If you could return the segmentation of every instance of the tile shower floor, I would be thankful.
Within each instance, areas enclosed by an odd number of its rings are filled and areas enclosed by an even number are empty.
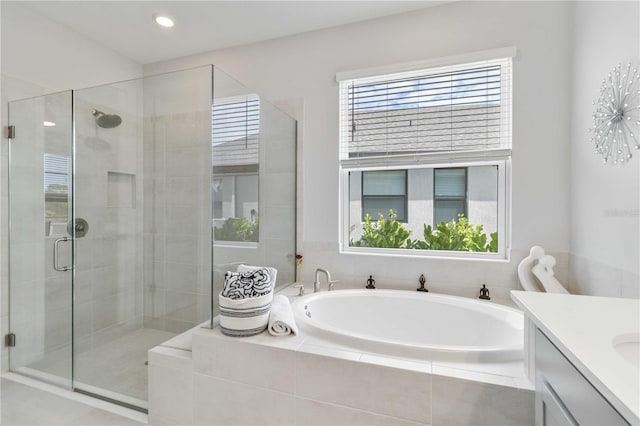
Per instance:
[[[148,378],[146,361],[148,350],[177,335],[173,333],[149,328],[138,328],[110,341],[85,350],[76,355],[75,362],[75,379],[78,387],[85,389],[81,384],[88,385],[92,388],[97,388],[147,402],[147,382]],[[68,376],[69,363],[67,350],[64,356],[50,357],[46,360],[30,365],[31,369],[50,374]]]

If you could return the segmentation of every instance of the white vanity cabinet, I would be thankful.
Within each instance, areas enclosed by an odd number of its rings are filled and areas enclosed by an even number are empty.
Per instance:
[[[625,425],[630,425],[617,411],[553,344],[540,330],[536,328],[535,343],[535,364],[536,398],[535,417],[537,426],[578,425],[610,426]]]
[[[621,348],[635,350],[636,340],[640,334],[640,300],[550,293],[511,291],[511,297],[525,314],[525,364],[529,380],[536,385],[536,425],[589,425],[604,426],[629,425],[640,426],[640,366],[635,358],[627,356],[629,352],[621,352]],[[620,347],[619,342],[630,338],[631,346]]]

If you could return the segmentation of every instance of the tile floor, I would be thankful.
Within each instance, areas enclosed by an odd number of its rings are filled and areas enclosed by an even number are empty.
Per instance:
[[[175,336],[176,334],[149,328],[139,328],[108,342],[95,345],[76,355],[76,380],[84,384],[110,392],[145,401],[147,400],[147,350]],[[129,418],[47,391],[3,378],[1,382],[0,398],[1,402],[0,425],[110,425],[114,426],[144,424]],[[70,364],[67,350],[30,365],[29,369],[57,376],[67,376]]]
[[[0,395],[1,402],[0,411],[0,424],[4,426],[23,425],[40,425],[55,426],[59,425],[90,426],[108,425],[113,426],[139,425],[143,423],[97,408],[42,390],[3,378],[1,382]]]

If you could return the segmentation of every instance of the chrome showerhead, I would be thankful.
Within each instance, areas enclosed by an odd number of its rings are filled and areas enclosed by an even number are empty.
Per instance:
[[[96,109],[92,109],[92,115],[95,117],[97,125],[102,128],[112,128],[116,127],[120,125],[122,121],[121,117],[115,114],[106,114]]]

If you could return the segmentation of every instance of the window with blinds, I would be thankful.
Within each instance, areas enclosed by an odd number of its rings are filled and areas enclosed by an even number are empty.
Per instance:
[[[342,249],[367,250],[407,249],[414,256],[419,249],[429,255],[440,255],[439,251],[459,252],[445,256],[504,258],[508,256],[509,187],[511,146],[511,58],[507,58],[357,78],[340,79],[340,159],[342,198]],[[375,224],[365,220],[371,212],[389,220]],[[452,236],[470,233],[476,235],[467,242]],[[389,192],[399,186],[398,175],[403,177],[404,191]]]
[[[45,222],[56,223],[67,223],[69,212],[68,198],[70,181],[70,157],[46,153],[44,155],[44,174],[43,174],[45,201]]]
[[[398,220],[402,222],[406,222],[407,190],[407,170],[383,170],[381,171],[366,171],[362,173],[362,217],[364,222],[366,215],[369,215],[373,220],[377,220],[381,216],[386,218],[392,209]]]
[[[215,99],[212,108],[212,154],[214,189],[212,193],[214,215],[213,224],[214,240],[218,243],[229,242],[254,245],[258,242],[259,230],[258,218],[259,214],[259,177],[260,107],[260,99],[256,94],[231,98]]]
[[[368,157],[385,157],[403,155],[474,152],[511,148],[510,128],[511,94],[511,60],[506,59],[472,64],[341,81],[341,160]]]
[[[65,198],[68,192],[69,182],[69,157],[46,153],[44,155],[44,190],[46,194],[64,194]]]
[[[441,168],[439,169],[434,169],[434,190],[433,203],[434,207],[433,222],[434,227],[441,222],[448,222],[457,220],[460,215],[467,216],[467,168]]]
[[[213,167],[246,166],[257,166],[259,159],[260,113],[260,99],[256,96],[247,96],[240,98],[215,100],[212,107],[212,130],[213,152]]]

